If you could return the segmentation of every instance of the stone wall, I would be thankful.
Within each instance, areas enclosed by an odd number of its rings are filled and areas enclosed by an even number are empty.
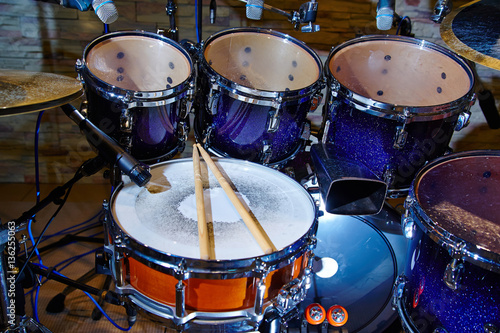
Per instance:
[[[81,58],[84,48],[104,32],[104,27],[93,11],[81,12],[54,4],[30,0],[0,0],[0,68],[53,73],[76,77],[74,66],[77,59]],[[321,28],[320,32],[309,34],[295,31],[285,17],[265,10],[262,21],[248,20],[245,15],[245,3],[235,0],[217,0],[217,24],[211,25],[209,21],[209,0],[203,0],[202,39],[226,28],[248,26],[270,28],[286,33],[306,43],[325,59],[332,47],[360,35],[395,33],[394,29],[385,33],[376,29],[376,1],[365,0],[341,1],[320,0],[317,21]],[[61,183],[67,181],[82,162],[94,154],[76,126],[58,109],[46,110],[41,120],[39,149],[41,181],[47,183]],[[0,117],[0,182],[33,182],[35,178],[34,157],[34,135],[38,113]],[[115,0],[120,16],[118,21],[110,25],[110,31],[131,30],[142,30],[154,32],[158,29],[169,29],[169,20],[165,12],[166,0]],[[430,0],[396,0],[396,10],[400,16],[409,16],[412,20],[415,37],[444,45],[439,35],[439,25],[433,23],[429,17],[435,2]],[[500,149],[498,131],[489,129],[477,104],[474,108],[471,127],[454,135],[454,148],[460,150],[488,148]],[[195,0],[177,0],[176,20],[180,39],[197,40],[195,25]],[[500,102],[500,72],[478,65],[478,74],[485,86],[494,92]],[[268,0],[267,4],[288,11],[297,10],[304,1]],[[83,182],[103,182],[102,177],[96,176],[83,180]],[[455,7],[468,1],[454,1]]]

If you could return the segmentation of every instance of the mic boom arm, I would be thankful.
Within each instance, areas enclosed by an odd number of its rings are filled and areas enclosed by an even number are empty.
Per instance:
[[[300,24],[308,24],[301,28],[301,32],[316,32],[320,30],[319,25],[313,24],[311,23],[315,22],[318,8],[318,4],[316,0],[312,0],[308,2],[301,5],[299,11],[295,11],[287,12],[281,9],[263,3],[262,8],[267,10],[281,15],[287,17],[289,21],[293,24],[295,30],[299,30]],[[249,4],[250,0],[239,0],[242,2]]]

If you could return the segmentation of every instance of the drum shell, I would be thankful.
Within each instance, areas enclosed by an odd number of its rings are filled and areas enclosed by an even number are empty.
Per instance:
[[[404,229],[409,239],[407,262],[404,273],[398,280],[397,306],[404,325],[411,332],[486,332],[492,327],[500,327],[500,292],[498,286],[500,282],[500,257],[497,244],[498,217],[499,207],[496,203],[498,191],[500,154],[498,151],[478,150],[450,154],[436,159],[420,170],[412,184],[406,203],[407,212],[402,220]]]
[[[85,48],[83,55],[84,61],[78,61],[76,67],[84,85],[88,102],[87,115],[91,122],[122,145],[136,158],[150,163],[163,159],[171,158],[176,152],[184,150],[184,144],[189,128],[187,103],[191,98],[194,81],[194,68],[190,55],[177,43],[165,37],[152,33],[141,31],[124,31],[106,34],[95,39]],[[178,52],[190,68],[185,80],[176,86],[154,91],[141,91],[121,88],[100,78],[91,71],[88,59],[89,54],[93,49],[110,41],[117,40],[122,37],[135,38],[139,40],[144,39],[154,43],[158,43]]]
[[[200,107],[195,116],[194,130],[197,137],[206,140],[206,146],[219,155],[242,159],[264,164],[276,164],[281,163],[294,156],[304,146],[309,134],[310,125],[307,116],[323,86],[321,61],[315,52],[307,47],[304,43],[284,34],[266,29],[250,28],[235,28],[222,31],[212,36],[205,41],[203,52],[212,42],[217,42],[218,38],[233,34],[243,33],[268,35],[279,38],[296,46],[311,57],[315,63],[320,74],[314,83],[295,90],[261,90],[247,87],[234,82],[215,71],[202,53],[200,57],[199,68],[200,77],[198,79],[200,95],[197,101]],[[279,124],[275,129],[269,130],[271,119],[273,114],[279,114]],[[267,147],[271,148],[269,157],[263,154]],[[215,82],[217,88],[216,93],[212,91]]]
[[[169,104],[155,107],[137,107],[130,110],[132,122],[131,131],[127,133],[120,128],[121,116],[123,111],[127,110],[127,106],[119,100],[111,101],[100,96],[94,87],[89,87],[86,91],[86,96],[89,103],[87,116],[89,120],[105,133],[129,150],[131,155],[140,160],[151,162],[166,158],[170,158],[178,152],[183,150],[185,142],[179,130],[187,120],[179,116],[179,111],[182,107],[183,101],[176,101]],[[107,113],[102,111],[107,109]]]
[[[485,269],[466,261],[462,263],[464,267],[459,290],[452,290],[443,282],[443,276],[452,258],[447,250],[437,244],[420,226],[416,228],[415,236],[409,241],[407,261],[404,274],[407,281],[404,286],[402,304],[406,319],[411,323],[413,332],[438,332],[437,329],[444,328],[449,333],[472,332],[484,332],[484,324],[492,324],[500,328],[500,314],[499,310],[500,302],[500,278],[499,274]]]
[[[307,115],[311,108],[312,102],[309,95],[298,101],[294,100],[283,103],[278,110],[271,106],[253,104],[236,99],[227,94],[223,93],[216,97],[217,108],[216,115],[210,114],[207,101],[203,101],[201,109],[196,117],[194,128],[200,138],[206,137],[208,146],[219,155],[257,162],[258,163],[264,160],[263,151],[265,145],[271,145],[272,152],[269,158],[269,164],[279,163],[289,158],[304,146],[305,142],[302,137],[307,121]],[[277,112],[281,115],[278,129],[272,133],[265,129],[269,126],[270,114]],[[201,90],[206,97],[208,93],[210,85],[206,78],[200,78]]]
[[[327,100],[324,106],[322,128],[323,141],[333,144],[340,155],[362,164],[369,168],[382,180],[387,181],[389,188],[389,196],[399,196],[406,194],[417,171],[427,162],[446,153],[454,131],[467,125],[470,107],[475,101],[473,72],[467,63],[451,52],[437,45],[413,38],[400,36],[364,36],[344,43],[332,49],[327,60],[325,75],[327,82]],[[407,91],[402,84],[398,85],[391,80],[386,80],[388,73],[397,72],[405,79],[405,67],[418,65],[409,63],[402,67],[406,60],[404,53],[422,53],[422,67],[427,63],[430,70],[434,75],[431,87],[437,86],[430,101],[409,98],[415,105],[403,104],[406,100],[403,94],[390,94],[387,90],[394,89],[410,95],[417,94],[414,86]],[[371,43],[375,44],[373,54],[382,51],[389,53],[385,58],[375,60],[371,56],[357,58],[351,63],[342,63],[344,56],[350,52],[357,57],[368,49]],[[351,66],[352,72],[365,77],[357,77],[354,73],[342,78],[340,66],[335,69],[336,61],[345,66]],[[360,68],[380,68],[380,72],[365,74],[356,69],[356,61],[360,61]],[[464,83],[460,88],[460,93],[454,92],[453,75],[458,76]],[[379,86],[377,78],[381,80],[379,93],[385,97],[378,100],[372,97]],[[450,96],[441,92],[440,84],[450,84],[442,90],[450,92]],[[445,65],[433,64],[432,60],[445,62]],[[346,81],[353,80],[352,87],[348,87]],[[366,79],[367,90],[362,89]],[[387,102],[391,97],[399,100]],[[390,67],[393,62],[397,64],[395,68]],[[357,47],[365,48],[358,52]],[[394,51],[388,46],[395,46]]]
[[[357,109],[346,98],[340,98],[328,108],[328,118],[331,122],[328,130],[326,142],[331,143],[339,156],[355,160],[369,169],[383,181],[387,172],[394,170],[394,178],[388,189],[401,189],[408,188],[418,170],[427,162],[445,154],[449,150],[449,146],[459,115],[453,115],[446,118],[422,122],[412,122],[405,126],[405,130],[408,134],[407,140],[403,149],[396,149],[394,145],[397,129],[402,124],[395,120],[375,116]]]

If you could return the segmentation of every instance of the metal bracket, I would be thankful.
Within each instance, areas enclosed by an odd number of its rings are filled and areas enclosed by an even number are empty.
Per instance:
[[[219,87],[217,83],[215,81],[212,77],[211,82],[211,87],[208,96],[208,108],[211,114],[212,115],[216,115],[217,113],[219,93]]]
[[[268,121],[267,132],[271,133],[276,132],[279,127],[280,121],[280,111],[282,104],[282,98],[280,95],[274,102],[273,100],[272,106],[275,110],[270,111]]]
[[[460,286],[461,281],[463,273],[465,269],[462,262],[454,258],[450,262],[447,266],[443,278],[443,280],[447,287],[453,290],[457,290]]]

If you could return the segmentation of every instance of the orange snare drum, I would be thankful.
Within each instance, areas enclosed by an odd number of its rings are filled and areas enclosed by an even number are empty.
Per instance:
[[[315,204],[308,192],[291,178],[271,168],[241,160],[221,159],[215,161],[233,183],[236,189],[271,239],[278,250],[266,256],[250,233],[213,175],[209,172],[208,183],[204,191],[207,220],[213,228],[214,248],[216,260],[204,260],[200,258],[192,159],[171,160],[151,167],[151,183],[166,182],[171,186],[168,190],[158,193],[152,193],[131,183],[117,189],[113,195],[106,224],[110,241],[106,248],[113,254],[111,264],[118,292],[146,313],[177,328],[187,329],[198,326],[210,327],[215,326],[234,331],[256,330],[265,311],[272,303],[283,311],[299,302],[305,297],[307,280],[309,276],[314,238],[317,227]]]

